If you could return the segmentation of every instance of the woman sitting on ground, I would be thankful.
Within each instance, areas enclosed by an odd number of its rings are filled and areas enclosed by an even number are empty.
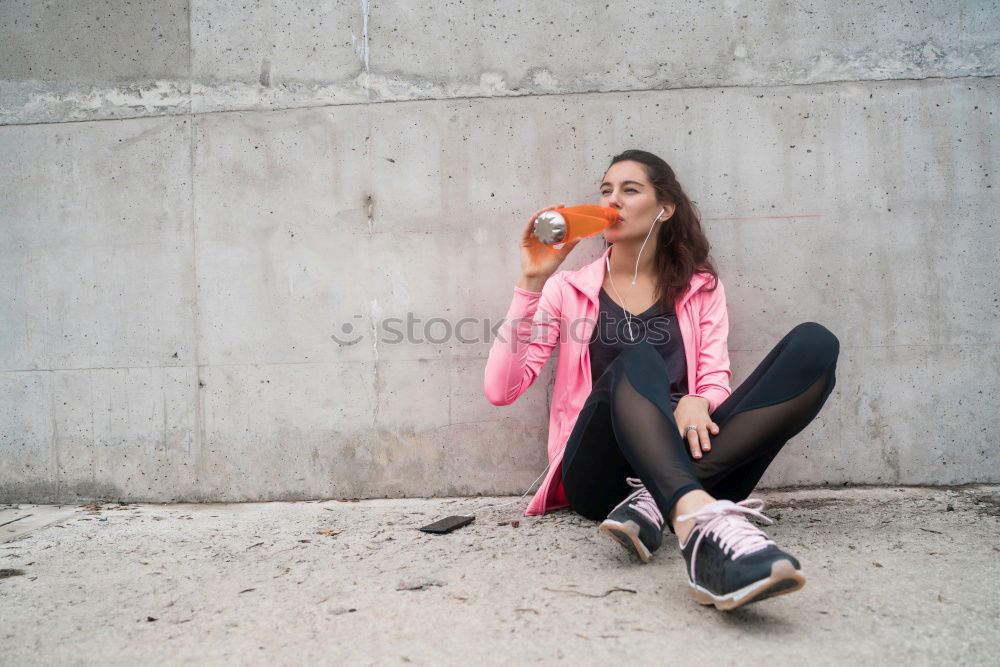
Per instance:
[[[510,405],[532,384],[558,341],[560,345],[549,425],[547,475],[527,508],[526,515],[538,515],[565,506],[601,524],[600,529],[637,554],[644,563],[661,544],[664,524],[678,537],[694,601],[726,609],[800,589],[805,582],[798,559],[783,551],[746,517],[765,519],[762,500],[747,498],[783,445],[815,419],[834,387],[839,341],[826,327],[809,321],[790,330],[736,390],[731,391],[726,300],[697,212],[666,162],[651,153],[632,149],[614,157],[600,184],[600,205],[618,210],[621,220],[603,233],[608,246],[600,258],[576,271],[555,271],[578,242],[569,242],[556,252],[535,239],[532,228],[540,210],[531,217],[520,238],[521,272],[507,316],[492,347],[485,370],[485,394],[494,405]]]

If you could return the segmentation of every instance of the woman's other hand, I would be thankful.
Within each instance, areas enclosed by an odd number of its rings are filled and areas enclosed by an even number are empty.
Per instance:
[[[542,209],[533,214],[525,228],[520,240],[521,258],[521,279],[518,283],[519,286],[530,291],[540,291],[543,284],[557,269],[566,257],[579,242],[579,240],[567,243],[557,249],[542,243],[536,238],[533,231],[535,220],[543,212],[565,207],[563,203]]]
[[[708,452],[710,448],[709,434],[716,436],[719,432],[719,426],[712,421],[708,411],[708,400],[699,396],[684,396],[679,401],[674,411],[675,420],[681,436],[686,442],[694,459],[700,459],[703,451]],[[697,431],[686,429],[689,425],[697,427]]]

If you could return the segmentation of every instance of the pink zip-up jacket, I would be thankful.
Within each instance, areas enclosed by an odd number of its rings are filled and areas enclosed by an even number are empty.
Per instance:
[[[560,346],[551,404],[547,449],[549,470],[527,508],[525,516],[539,515],[568,505],[562,485],[561,465],[564,448],[592,386],[589,343],[599,312],[598,296],[603,283],[609,247],[599,259],[575,271],[559,271],[547,280],[541,292],[531,292],[515,286],[513,299],[489,354],[485,369],[484,388],[486,398],[496,406],[509,405],[531,386],[558,342]],[[731,375],[728,348],[728,320],[724,289],[720,280],[712,292],[713,277],[706,273],[695,273],[687,291],[675,304],[675,312],[685,350],[689,394],[703,397],[708,401],[710,415],[731,393],[730,383]]]

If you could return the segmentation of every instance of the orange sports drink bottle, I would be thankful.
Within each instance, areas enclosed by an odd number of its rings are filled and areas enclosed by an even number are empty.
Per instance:
[[[536,238],[548,247],[554,244],[571,242],[598,234],[620,221],[617,209],[592,205],[582,205],[543,212],[535,219],[533,232]]]

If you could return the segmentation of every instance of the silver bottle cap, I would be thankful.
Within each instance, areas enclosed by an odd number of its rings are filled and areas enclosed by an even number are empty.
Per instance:
[[[544,244],[549,245],[560,243],[566,238],[567,228],[567,224],[565,218],[555,211],[547,211],[540,214],[536,219],[534,223],[534,234],[539,241]]]

